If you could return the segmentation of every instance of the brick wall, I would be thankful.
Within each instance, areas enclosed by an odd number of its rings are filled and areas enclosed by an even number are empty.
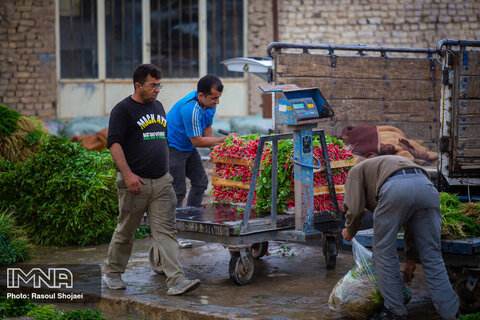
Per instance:
[[[375,45],[403,47],[434,47],[441,38],[480,40],[480,1],[476,0],[278,0],[279,42],[337,43]],[[55,0],[12,0],[0,2],[0,103],[10,105],[24,115],[33,115],[45,120],[55,118],[56,112],[55,39]],[[248,16],[248,56],[266,56],[267,45],[273,41],[272,0],[249,0]],[[249,108],[251,113],[260,112],[261,98],[258,86],[266,83],[254,75],[249,75]]]
[[[248,56],[259,57],[265,57],[268,44],[273,41],[273,24],[272,1],[264,1],[255,0],[249,1],[248,16],[248,41],[247,46],[248,52]],[[261,105],[262,101],[259,86],[268,84],[267,82],[252,74],[248,74],[249,92],[249,109],[251,114],[256,114],[261,111]]]
[[[55,0],[16,0],[14,1],[0,1],[0,104],[10,105],[11,107],[24,115],[36,117],[43,120],[55,119],[56,115],[56,86],[55,51]]]
[[[311,43],[363,44],[371,46],[416,47],[422,48],[435,47],[438,41],[445,38],[452,39],[480,40],[480,1],[476,0],[321,0],[278,0],[278,6],[279,42]],[[263,34],[263,37],[250,35],[248,46],[250,56],[257,55],[266,56],[266,50],[269,42],[273,41],[273,36],[265,37],[272,34],[273,25],[271,13],[262,9],[262,5],[271,7],[271,1],[250,0],[249,5],[256,8],[249,17],[249,27],[255,29],[255,34]],[[252,113],[258,112],[258,97],[251,93],[250,109]]]
[[[279,0],[279,28],[280,42],[341,43],[392,46],[435,47],[438,41],[445,38],[456,39],[467,39],[471,40],[480,39],[480,1],[474,0],[338,0],[334,1],[326,0]]]

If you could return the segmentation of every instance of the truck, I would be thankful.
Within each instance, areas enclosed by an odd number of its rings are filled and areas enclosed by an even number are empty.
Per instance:
[[[464,193],[471,198],[480,196],[480,49],[480,41],[456,40],[443,39],[439,41],[436,48],[415,48],[375,47],[359,45],[282,43],[277,41],[268,46],[267,52],[272,60],[269,77],[274,84],[294,84],[300,87],[319,87],[335,112],[333,120],[324,120],[318,127],[330,135],[340,137],[344,127],[365,124],[383,126],[393,126],[403,131],[408,138],[419,142],[438,154],[437,166],[427,168],[439,190]],[[278,94],[273,97],[273,104],[280,98]]]
[[[436,48],[407,48],[373,47],[359,45],[271,43],[267,51],[273,62],[268,76],[276,85],[294,84],[300,87],[319,87],[335,112],[334,120],[325,120],[317,126],[331,136],[340,137],[344,127],[364,124],[380,126],[393,126],[403,131],[408,138],[419,142],[438,154],[437,165],[426,168],[439,191],[454,192],[467,201],[480,200],[480,49],[480,41],[442,39],[438,42]],[[471,312],[480,310],[480,237],[454,240],[442,240],[442,252],[451,282],[460,299],[460,305],[463,310]],[[357,240],[365,246],[371,246],[373,229],[358,232]],[[399,237],[398,248],[402,250],[403,244]],[[282,98],[276,93],[272,101]],[[278,132],[284,128],[275,128]]]

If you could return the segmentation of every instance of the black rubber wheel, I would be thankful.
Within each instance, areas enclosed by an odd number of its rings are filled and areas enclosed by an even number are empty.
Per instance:
[[[336,265],[336,259],[337,255],[331,255],[327,254],[325,257],[326,264],[326,268],[330,270],[333,269],[335,269]]]
[[[264,241],[266,242],[256,243],[251,246],[251,252],[254,259],[259,259],[265,255],[268,250],[268,241]]]
[[[153,241],[152,244],[149,250],[149,262],[151,267],[154,272],[160,275],[164,275],[163,269],[161,266],[161,261],[160,254],[156,245]]]
[[[478,283],[473,290],[474,291],[470,291],[467,287],[468,277],[463,277],[456,280],[455,284],[454,284],[453,288],[456,292],[459,298],[460,305],[460,309],[465,313],[474,313],[480,311],[480,288]]]
[[[230,277],[233,282],[238,285],[246,285],[252,282],[253,278],[254,268],[254,260],[252,254],[248,252],[246,254],[250,267],[246,269],[240,256],[240,252],[234,252],[231,257],[229,265],[229,271]]]
[[[331,269],[335,269],[336,265],[336,261],[337,253],[336,255],[337,245],[336,238],[330,238],[330,237],[326,239],[327,243],[326,244],[326,251],[324,254],[325,256],[326,268],[330,270]]]

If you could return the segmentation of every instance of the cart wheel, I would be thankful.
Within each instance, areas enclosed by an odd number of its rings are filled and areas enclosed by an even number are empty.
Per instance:
[[[326,242],[326,252],[324,253],[325,257],[326,267],[328,269],[335,269],[336,266],[337,248],[336,238],[327,237]]]
[[[328,255],[328,253],[325,257],[326,264],[326,268],[330,270],[333,269],[335,269],[336,265],[336,256],[338,255]]]
[[[268,250],[268,241],[264,241],[266,242],[256,243],[251,246],[251,253],[254,259],[259,259],[265,255]]]
[[[158,249],[158,248],[154,242],[152,242],[152,244],[149,250],[149,259],[150,265],[153,271],[158,274],[160,275],[164,275],[163,268],[162,270],[161,263],[160,255]]]
[[[252,254],[248,252],[245,252],[245,258],[248,265],[245,265],[240,256],[240,252],[234,252],[231,257],[229,265],[229,271],[230,277],[233,282],[238,285],[245,285],[251,283],[253,278],[254,266],[254,262]]]
[[[478,284],[474,287],[472,291],[467,288],[469,277],[462,277],[456,281],[454,285],[454,289],[459,296],[460,308],[463,312],[472,313],[480,311],[480,288]]]

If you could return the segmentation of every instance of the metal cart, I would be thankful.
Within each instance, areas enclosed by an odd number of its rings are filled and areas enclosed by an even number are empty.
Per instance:
[[[236,284],[245,285],[252,281],[254,270],[254,261],[267,253],[268,241],[276,240],[302,242],[318,241],[322,239],[327,268],[335,268],[338,249],[337,236],[342,229],[336,194],[325,137],[324,130],[313,130],[322,118],[333,116],[333,111],[328,105],[318,88],[301,89],[294,85],[261,87],[264,92],[279,92],[285,97],[279,101],[275,109],[275,123],[287,125],[293,133],[260,136],[252,174],[247,201],[244,206],[233,206],[210,205],[204,208],[186,208],[177,210],[177,228],[179,236],[183,238],[223,244],[231,253],[229,268],[230,277]],[[294,164],[295,206],[294,214],[277,215],[278,142],[284,139],[294,139],[294,156],[291,160]],[[271,213],[264,215],[253,210],[252,205],[262,157],[262,153],[267,142],[271,143],[272,159]],[[320,160],[314,165],[312,138],[315,134],[319,136],[325,161],[324,168],[327,174],[328,192],[334,209],[330,212],[314,212],[313,169],[320,169]],[[153,244],[149,254],[152,269],[159,273],[161,272],[160,257],[157,249]]]
[[[337,236],[341,231],[343,222],[340,218],[335,188],[330,186],[330,196],[333,201],[334,211],[315,212],[309,217],[304,217],[309,229],[305,230],[295,230],[296,214],[285,214],[277,215],[277,184],[273,183],[272,192],[271,214],[256,213],[252,206],[253,198],[260,167],[260,162],[264,144],[268,141],[272,141],[272,183],[277,181],[277,145],[279,140],[292,138],[294,134],[277,134],[279,135],[261,136],[252,175],[247,203],[232,205],[209,204],[202,208],[187,207],[177,209],[176,216],[176,224],[178,236],[182,238],[222,244],[229,250],[231,257],[229,264],[229,274],[233,282],[239,285],[251,283],[254,272],[254,259],[258,259],[265,255],[268,249],[268,241],[284,241],[310,243],[322,241],[327,269],[335,268],[338,249]],[[322,143],[328,182],[333,186],[332,174],[323,130],[315,130],[312,135],[319,135]],[[154,242],[149,250],[149,259],[152,269],[157,273],[162,274],[161,259]],[[149,225],[145,215],[142,225]]]

